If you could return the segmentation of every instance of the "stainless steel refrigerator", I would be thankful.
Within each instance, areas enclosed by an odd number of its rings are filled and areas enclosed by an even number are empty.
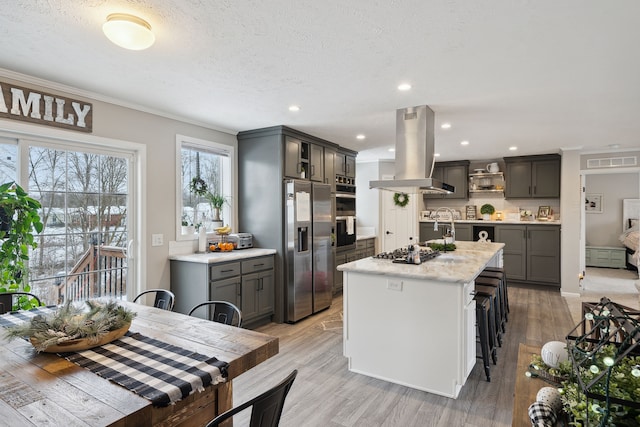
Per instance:
[[[330,306],[332,298],[333,274],[333,263],[331,239],[332,214],[330,185],[298,180],[285,180],[284,186],[286,206],[285,211],[285,239],[286,245],[285,270],[287,322],[295,322]]]

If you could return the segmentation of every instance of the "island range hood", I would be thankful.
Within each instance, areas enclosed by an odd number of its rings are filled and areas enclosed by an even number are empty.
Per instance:
[[[411,194],[424,193],[449,194],[455,192],[455,187],[431,177],[434,164],[434,136],[435,114],[427,105],[400,109],[396,111],[395,175],[393,180],[376,180],[369,183],[370,188],[374,188]]]

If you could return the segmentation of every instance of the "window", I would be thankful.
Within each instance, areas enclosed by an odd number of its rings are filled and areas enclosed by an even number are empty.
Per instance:
[[[234,151],[233,147],[216,143],[178,135],[176,141],[178,163],[177,180],[179,184],[177,191],[177,216],[178,220],[177,240],[185,240],[194,239],[196,230],[200,227],[204,227],[210,233],[216,227],[227,224],[232,225],[232,168]]]

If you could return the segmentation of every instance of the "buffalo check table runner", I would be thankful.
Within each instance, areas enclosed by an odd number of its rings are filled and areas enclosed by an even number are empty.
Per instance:
[[[202,391],[207,386],[226,381],[228,363],[145,336],[139,333],[129,331],[122,337],[110,343],[79,352],[57,353],[62,357],[149,400],[156,406],[165,406],[176,402],[197,391]],[[39,314],[44,315],[55,312],[55,307],[45,307],[34,310],[14,312],[0,316],[0,326],[9,327],[29,320]]]

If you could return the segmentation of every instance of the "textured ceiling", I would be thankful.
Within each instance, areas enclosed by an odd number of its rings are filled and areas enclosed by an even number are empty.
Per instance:
[[[231,132],[284,124],[362,152],[362,158],[394,156],[386,150],[395,143],[395,108],[427,104],[435,111],[437,123],[452,122],[451,130],[436,129],[436,149],[442,160],[498,158],[507,155],[535,154],[568,149],[603,150],[615,143],[623,149],[640,148],[640,57],[637,44],[640,39],[640,3],[636,0],[603,1],[599,0],[421,0],[417,1],[251,0],[20,0],[3,2],[0,18],[0,68],[71,86],[106,97]],[[156,43],[144,52],[127,51],[109,43],[100,30],[107,15],[115,12],[134,13],[148,21],[156,34]],[[414,86],[410,92],[398,92],[396,86],[405,80]],[[287,111],[290,104],[302,106],[297,114]],[[354,138],[359,132],[368,136],[363,142]],[[520,148],[514,153],[507,150],[512,144]],[[459,144],[463,139],[471,143],[464,148]]]

